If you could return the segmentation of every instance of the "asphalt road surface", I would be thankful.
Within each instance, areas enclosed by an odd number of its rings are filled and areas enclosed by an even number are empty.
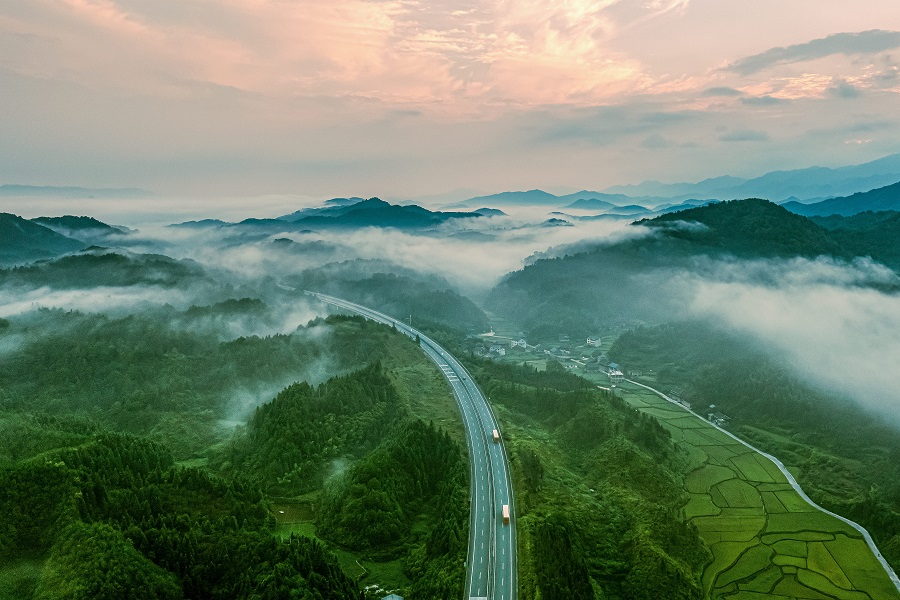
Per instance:
[[[517,599],[517,571],[515,513],[509,467],[503,441],[494,442],[493,431],[501,431],[488,402],[464,367],[446,350],[422,333],[399,320],[366,307],[341,299],[313,292],[306,292],[322,301],[347,310],[372,320],[393,326],[412,338],[419,337],[421,348],[440,368],[449,382],[460,409],[465,427],[470,460],[471,485],[470,490],[470,528],[466,580],[465,597],[470,599],[513,600]],[[503,506],[509,506],[509,523],[504,523]]]

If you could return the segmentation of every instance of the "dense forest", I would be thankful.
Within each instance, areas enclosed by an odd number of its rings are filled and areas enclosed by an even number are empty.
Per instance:
[[[611,357],[630,368],[654,371],[655,383],[663,389],[678,389],[683,398],[700,407],[711,405],[731,418],[728,426],[745,439],[780,458],[785,464],[797,471],[799,482],[816,502],[865,526],[894,568],[900,567],[900,435],[894,427],[846,398],[836,397],[799,380],[788,367],[764,350],[734,336],[698,322],[680,322],[665,325],[639,328],[622,335],[610,350]]]
[[[896,244],[900,236],[900,212],[894,211],[875,212],[867,211],[855,215],[846,217],[835,215],[824,217],[810,217],[811,221],[830,231],[830,236],[843,246],[859,256],[868,256],[900,272],[900,245]]]
[[[25,427],[30,445],[46,431],[49,439],[35,444],[40,447],[77,443],[24,457],[0,473],[0,562],[8,564],[28,558],[46,561],[30,578],[20,578],[17,597],[105,599],[128,598],[360,598],[358,586],[343,574],[336,562],[317,541],[294,537],[284,544],[271,534],[272,521],[262,493],[253,484],[219,478],[204,470],[174,466],[173,456],[159,445],[130,436],[97,432],[77,423],[43,419],[41,429]],[[5,452],[23,440],[15,435],[2,436]]]
[[[469,358],[471,370],[505,423],[504,436],[512,463],[518,516],[520,591],[522,600],[558,598],[658,599],[663,589],[666,598],[703,599],[700,575],[710,555],[694,528],[683,521],[675,508],[684,504],[680,455],[665,429],[654,419],[636,411],[620,399],[557,367],[538,372],[531,367],[505,365]]]
[[[603,329],[669,321],[676,315],[683,315],[688,301],[679,285],[681,273],[717,273],[720,266],[733,267],[736,260],[760,260],[781,261],[798,257],[811,259],[822,256],[843,260],[870,256],[893,265],[897,260],[892,227],[896,228],[895,220],[885,216],[873,224],[859,216],[839,221],[832,217],[814,222],[765,200],[749,199],[717,203],[668,214],[634,223],[633,235],[619,242],[576,249],[564,256],[541,259],[504,277],[490,293],[489,302],[502,315],[519,326],[535,341],[556,339],[559,334],[581,337]],[[878,281],[879,290],[896,292],[899,286],[896,281],[890,286]]]
[[[396,390],[379,363],[345,376],[333,378],[315,388],[304,381],[284,388],[272,401],[257,408],[243,431],[230,443],[220,460],[220,470],[231,473],[254,473],[271,493],[290,496],[321,488],[326,474],[325,469],[332,460],[348,455],[359,458],[372,451],[382,438],[385,431],[395,425],[404,414]]]
[[[396,331],[355,317],[336,316],[315,320],[291,334],[221,340],[214,327],[196,327],[197,322],[267,318],[268,308],[261,300],[243,298],[176,311],[171,308],[118,318],[43,308],[0,322],[0,442],[0,562],[13,565],[0,571],[0,597],[113,598],[138,587],[147,598],[303,597],[326,598],[360,597],[361,592],[338,565],[329,546],[344,547],[379,560],[400,560],[409,583],[408,597],[421,598],[461,594],[468,528],[467,463],[461,448],[446,433],[411,417],[408,377],[420,377],[418,367],[407,366],[411,356],[427,361],[412,341]],[[272,499],[320,491],[327,480],[330,490],[316,516],[318,535],[284,535],[273,518]],[[232,432],[219,422],[239,415],[233,401],[235,388],[259,396],[305,373],[321,380],[289,384],[250,414],[248,424]],[[334,463],[347,465],[346,478],[335,478]],[[177,466],[177,458],[194,457],[193,467]],[[368,474],[384,470],[381,488]],[[376,511],[382,500],[400,512]],[[348,537],[348,531],[369,541],[365,545]],[[326,373],[344,373],[323,381]],[[346,507],[370,507],[358,513]]]
[[[102,423],[113,430],[142,435],[167,444],[180,458],[198,453],[223,436],[221,420],[247,417],[248,402],[262,402],[286,385],[303,377],[321,378],[327,371],[359,367],[384,354],[386,332],[360,320],[343,328],[343,316],[314,321],[291,334],[221,340],[212,328],[187,326],[213,311],[223,317],[223,305],[211,307],[194,307],[183,312],[164,311],[116,318],[54,309],[42,309],[9,319],[9,326],[0,331],[0,345],[6,340],[16,351],[0,352],[0,410],[26,410],[85,417]],[[224,308],[256,310],[259,303],[250,300],[224,304]]]
[[[468,463],[458,444],[447,433],[409,417],[390,378],[378,362],[359,371],[333,378],[315,387],[303,382],[288,387],[270,402],[259,407],[241,432],[211,464],[225,474],[253,473],[269,493],[292,496],[324,488],[316,513],[317,536],[375,559],[403,559],[405,572],[411,581],[410,598],[456,597],[462,592],[468,525]],[[335,471],[335,461],[347,466]],[[413,522],[420,522],[413,532]]]
[[[395,429],[373,452],[327,484],[319,510],[322,535],[348,547],[382,556],[406,554],[405,569],[413,583],[409,593],[411,598],[456,598],[463,593],[469,522],[468,481],[468,463],[459,445],[444,432],[420,421],[408,421]],[[418,521],[417,532],[413,526]]]

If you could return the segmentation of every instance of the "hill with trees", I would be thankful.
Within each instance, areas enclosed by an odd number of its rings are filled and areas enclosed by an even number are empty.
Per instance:
[[[343,574],[335,559],[315,540],[294,537],[285,544],[271,534],[272,521],[263,495],[251,484],[221,479],[202,470],[175,466],[171,455],[157,444],[127,436],[81,431],[62,422],[54,432],[53,423],[44,422],[46,434],[52,437],[58,432],[81,438],[79,444],[23,458],[0,472],[0,562],[8,565],[25,560],[44,562],[43,567],[18,582],[18,597],[105,599],[128,597],[155,599],[205,598],[319,597],[357,599],[361,596],[356,584]],[[19,440],[4,437],[0,445],[12,445]]]
[[[733,256],[754,258],[832,255],[837,256],[844,254],[844,250],[828,236],[828,232],[808,219],[792,214],[784,208],[762,199],[748,199],[737,201],[720,202],[667,214],[638,222],[669,239],[688,243],[687,252],[713,255],[728,254]]]
[[[787,260],[799,257],[812,259],[821,256],[845,260],[861,256],[881,257],[894,264],[891,229],[892,221],[884,219],[883,229],[871,229],[869,234],[845,233],[830,229],[764,200],[749,199],[710,204],[635,222],[632,236],[610,245],[598,245],[558,257],[538,259],[521,270],[506,275],[491,292],[489,303],[498,312],[527,331],[530,338],[551,339],[563,334],[580,336],[587,330],[596,330],[605,326],[666,321],[680,312],[678,281],[671,276],[680,271],[696,273],[714,269],[717,264],[732,264],[740,260]]]
[[[85,244],[79,241],[60,234],[47,227],[12,214],[6,213],[0,213],[0,266],[22,264],[35,260],[52,258],[83,249]]]
[[[50,260],[41,261],[23,266],[0,270],[0,285],[37,288],[44,287],[59,289],[86,289],[100,287],[127,287],[141,285],[149,285],[170,288],[204,284],[215,285],[200,264],[190,260],[176,260],[163,255],[151,254],[120,253],[95,248],[86,251]]]
[[[121,236],[129,232],[128,228],[112,226],[89,216],[78,216],[67,215],[59,217],[39,217],[30,220],[68,237],[87,243],[107,242],[111,239],[115,240],[115,236]]]
[[[415,323],[433,322],[448,325],[469,331],[484,332],[488,326],[487,316],[475,303],[455,290],[447,281],[439,277],[425,275],[381,261],[354,260],[327,264],[321,267],[306,270],[298,275],[285,277],[285,282],[298,289],[315,291],[341,297],[379,310],[387,314],[403,319],[411,316]]]
[[[810,217],[811,220],[829,231],[830,237],[854,254],[860,256],[869,256],[900,273],[900,246],[897,242],[900,238],[900,212],[894,211],[871,212],[867,211],[849,216],[830,215],[826,217],[816,216]]]
[[[281,496],[293,496],[321,487],[326,474],[325,469],[332,460],[349,456],[358,458],[373,450],[381,440],[384,433],[397,423],[402,414],[396,390],[379,363],[374,363],[368,367],[345,376],[332,378],[316,387],[303,382],[288,386],[271,401],[257,408],[247,423],[245,430],[229,446],[220,460],[220,469],[230,473],[254,472],[267,490]]]
[[[863,192],[858,192],[848,196],[832,198],[818,202],[807,204],[796,202],[789,202],[782,204],[785,208],[797,214],[807,216],[852,216],[863,212],[900,211],[900,182]]]

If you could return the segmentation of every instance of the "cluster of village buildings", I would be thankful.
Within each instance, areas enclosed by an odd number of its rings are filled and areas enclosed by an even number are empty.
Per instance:
[[[613,387],[631,377],[637,377],[643,374],[639,371],[625,371],[618,363],[609,361],[605,354],[591,351],[592,356],[586,356],[588,348],[597,349],[602,347],[601,336],[588,336],[583,345],[574,346],[568,335],[561,335],[558,345],[535,344],[529,345],[520,331],[516,338],[500,338],[491,336],[492,343],[475,345],[473,352],[478,356],[494,358],[504,357],[511,351],[529,352],[559,361],[568,370],[580,369],[587,373],[605,374]],[[707,410],[700,412],[712,423],[721,427],[731,419],[717,410],[715,405],[710,405]],[[668,394],[669,398],[687,409],[692,410],[691,403],[683,399],[681,390],[675,390]],[[580,347],[582,351],[573,356],[572,351]]]
[[[541,344],[529,345],[520,331],[519,337],[499,339],[493,336],[489,339],[493,343],[476,345],[473,350],[476,356],[495,358],[504,357],[508,353],[516,350],[541,355],[548,359],[558,360],[567,369],[581,369],[588,373],[607,373],[610,377],[611,382],[616,383],[622,381],[625,375],[615,363],[608,363],[604,354],[592,351],[590,356],[585,356],[588,348],[594,350],[601,348],[602,344],[600,336],[590,336],[586,338],[584,344],[579,346],[574,346],[569,336],[561,335],[558,345]],[[581,347],[584,351],[573,355],[573,350]]]

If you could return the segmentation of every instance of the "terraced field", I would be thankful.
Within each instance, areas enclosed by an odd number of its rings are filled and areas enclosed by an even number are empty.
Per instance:
[[[792,599],[886,600],[900,598],[900,594],[858,531],[842,521],[812,507],[796,492],[775,464],[692,414],[646,390],[624,383],[624,398],[633,406],[658,418],[670,431],[675,442],[688,453],[692,470],[684,483],[689,499],[683,510],[713,552],[714,558],[704,571],[703,584],[712,598],[733,600]]]

